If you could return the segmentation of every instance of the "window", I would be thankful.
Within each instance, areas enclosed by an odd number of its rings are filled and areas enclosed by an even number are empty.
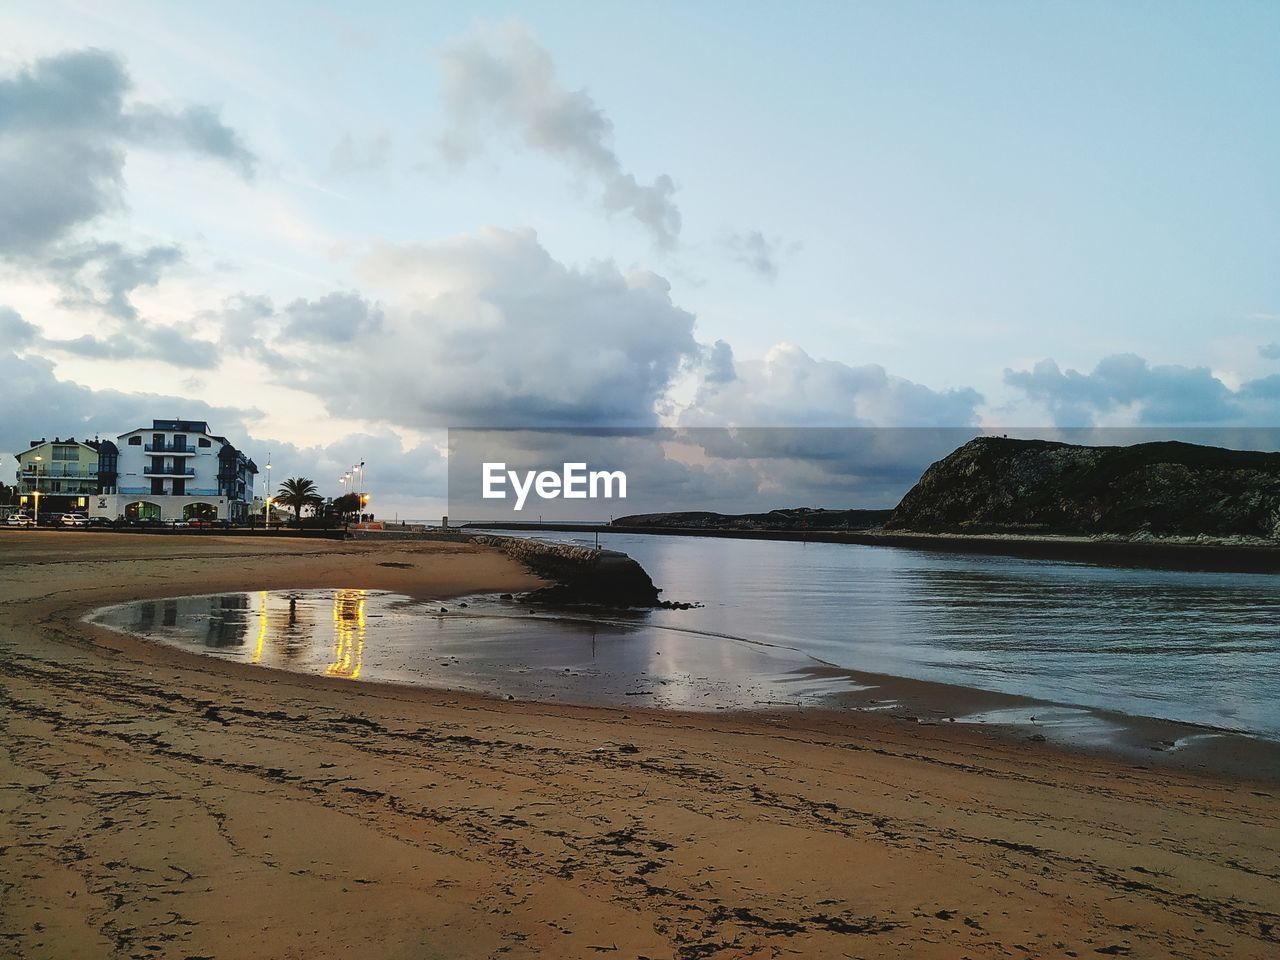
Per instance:
[[[142,445],[142,436],[132,436],[128,438],[128,445]]]
[[[198,439],[198,446],[203,448],[207,448],[211,447],[211,441],[208,439],[203,437]]]

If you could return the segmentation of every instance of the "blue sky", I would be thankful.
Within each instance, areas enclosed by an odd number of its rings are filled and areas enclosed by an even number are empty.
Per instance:
[[[0,309],[11,312],[8,405],[27,402],[13,382],[69,402],[1,440],[103,425],[72,410],[70,384],[106,394],[97,405],[121,416],[144,409],[143,392],[203,405],[318,475],[367,446],[396,463],[396,495],[411,512],[427,457],[445,426],[496,421],[826,425],[1275,424],[1280,396],[1280,269],[1280,7],[1267,3],[467,4],[7,3],[0,53],[1,182],[7,185],[91,142],[121,155],[119,168],[77,168],[103,200],[54,230],[13,238],[0,262]],[[88,47],[106,52],[128,80],[120,114],[80,128],[20,113],[21,99],[61,83],[60,111],[93,94],[48,65]]]

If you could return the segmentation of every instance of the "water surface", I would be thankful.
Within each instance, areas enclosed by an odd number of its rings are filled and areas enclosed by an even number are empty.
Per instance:
[[[1213,726],[1280,739],[1280,593],[1275,576],[1108,568],[1074,563],[835,544],[608,535],[599,544],[629,553],[649,571],[668,599],[702,603],[696,610],[655,610],[629,618],[533,614],[517,603],[487,598],[426,602],[365,590],[251,593],[129,604],[102,611],[97,618],[106,625],[221,656],[337,676],[450,686],[519,697],[709,709],[817,702],[851,682],[805,670],[820,663],[1131,714]]]

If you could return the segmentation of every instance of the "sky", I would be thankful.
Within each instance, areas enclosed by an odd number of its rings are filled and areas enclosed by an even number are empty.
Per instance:
[[[436,517],[443,502],[448,427],[526,427],[1273,427],[1280,420],[1280,6],[1273,3],[531,3],[523,4],[2,2],[0,39],[0,452],[42,436],[122,433],[161,417],[204,418],[280,477],[304,474],[335,495],[340,474],[360,459],[382,515]]]

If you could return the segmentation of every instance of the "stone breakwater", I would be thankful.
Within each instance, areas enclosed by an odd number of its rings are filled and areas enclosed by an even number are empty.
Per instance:
[[[532,598],[540,601],[567,604],[590,603],[631,607],[650,607],[658,605],[660,592],[641,565],[625,553],[559,543],[550,543],[517,537],[507,537],[482,534],[465,537],[471,542],[497,549],[523,564],[540,577],[553,581],[554,585],[534,592]]]
[[[560,604],[598,604],[617,607],[652,607],[660,605],[660,591],[640,564],[625,553],[561,543],[552,543],[525,538],[438,530],[422,531],[385,530],[363,530],[352,532],[353,540],[426,540],[473,543],[498,550],[527,567],[530,571],[554,585],[530,593],[528,598],[541,602]]]

